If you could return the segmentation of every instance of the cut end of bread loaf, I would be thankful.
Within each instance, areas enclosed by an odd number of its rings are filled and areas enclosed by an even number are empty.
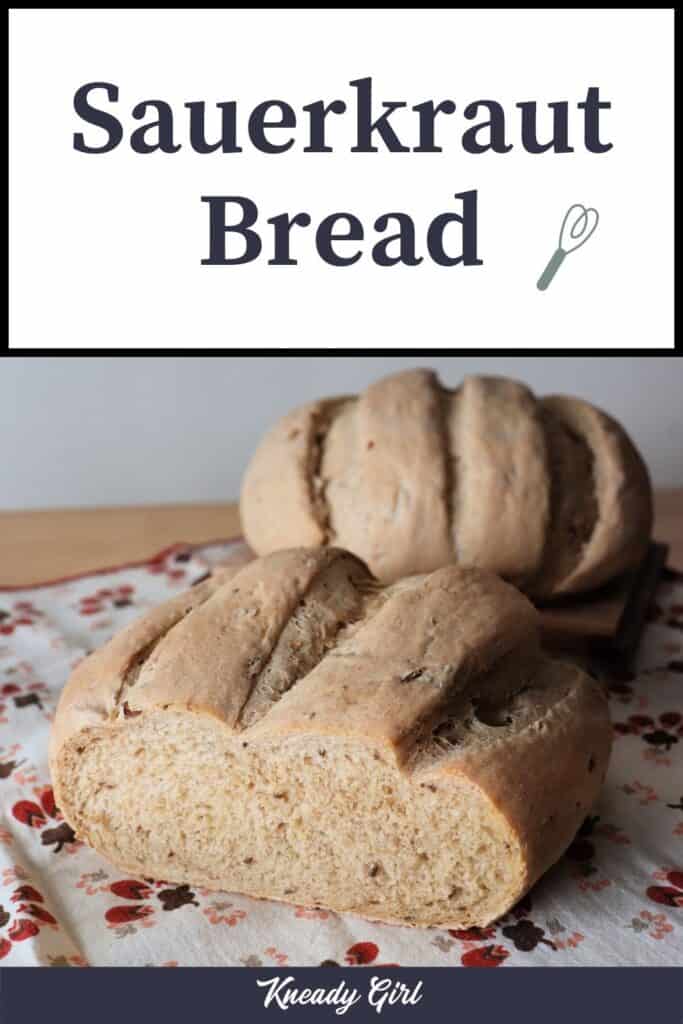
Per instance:
[[[507,911],[566,849],[600,789],[609,756],[610,730],[603,692],[576,667],[548,660],[537,648],[535,612],[521,595],[490,574],[455,567],[381,588],[356,558],[330,548],[325,551],[288,551],[261,560],[153,611],[80,665],[66,688],[55,720],[50,763],[59,807],[80,838],[130,873],[353,913],[384,921],[423,926],[462,927],[487,924]]]
[[[428,774],[408,777],[378,751],[336,739],[315,741],[298,739],[249,747],[249,740],[228,736],[215,720],[174,712],[153,712],[99,741],[87,740],[65,752],[61,770],[73,778],[66,805],[68,817],[78,836],[128,873],[353,913],[406,924],[456,926],[488,922],[503,913],[528,887],[525,853],[519,836],[480,788],[463,777],[441,779]]]

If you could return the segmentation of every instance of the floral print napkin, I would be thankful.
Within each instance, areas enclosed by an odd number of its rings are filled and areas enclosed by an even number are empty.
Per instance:
[[[380,965],[464,967],[614,965],[672,966],[683,963],[683,574],[666,571],[639,653],[637,673],[608,679],[615,736],[613,756],[601,800],[562,859],[506,917],[486,929],[416,930],[367,922],[359,918],[142,878],[129,878],[78,841],[55,805],[47,768],[47,738],[60,690],[77,661],[138,615],[196,581],[215,565],[249,557],[240,540],[197,549],[173,548],[142,564],[27,589],[0,589],[0,961],[1,965],[81,966],[183,966]]]

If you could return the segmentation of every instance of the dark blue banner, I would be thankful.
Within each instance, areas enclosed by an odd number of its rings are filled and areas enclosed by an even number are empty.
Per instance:
[[[526,1024],[609,1024],[613,1021],[622,1024],[680,1024],[683,1019],[683,969],[507,969],[503,971],[451,970],[446,968],[369,970],[312,968],[281,970],[200,968],[179,970],[139,969],[83,969],[26,971],[17,968],[0,970],[0,1024],[22,1024],[42,1020],[66,1021],[73,1024],[146,1024],[160,1019],[166,1024],[211,1020],[212,1024],[234,1021],[317,1021],[322,1019],[358,1022],[385,1020],[462,1022],[466,1024],[486,1024],[490,1021],[522,1021]]]

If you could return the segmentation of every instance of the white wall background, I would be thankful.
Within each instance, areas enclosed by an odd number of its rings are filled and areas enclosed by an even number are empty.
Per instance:
[[[535,391],[578,394],[606,409],[624,423],[645,456],[657,486],[683,485],[683,361],[673,357],[648,358],[448,357],[417,359],[413,357],[168,357],[144,358],[40,357],[15,356],[0,362],[0,429],[4,447],[0,470],[0,508],[16,508],[222,500],[237,497],[241,475],[254,446],[268,425],[292,406],[322,395],[354,392],[383,375],[419,364],[435,367],[445,384],[453,386],[467,373],[505,374],[526,381]]]

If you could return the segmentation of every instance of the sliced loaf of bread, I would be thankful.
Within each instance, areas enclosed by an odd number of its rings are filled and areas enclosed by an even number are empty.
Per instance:
[[[478,569],[452,566],[383,586],[354,555],[332,548],[282,550],[235,570],[224,570],[141,618],[78,666],[62,694],[51,737],[51,768],[58,806],[79,837],[129,873],[333,909],[406,925],[457,927],[487,924],[507,911],[562,854],[596,798],[605,775],[612,736],[603,692],[580,668],[545,658],[538,647],[536,611],[523,595],[494,575]]]

